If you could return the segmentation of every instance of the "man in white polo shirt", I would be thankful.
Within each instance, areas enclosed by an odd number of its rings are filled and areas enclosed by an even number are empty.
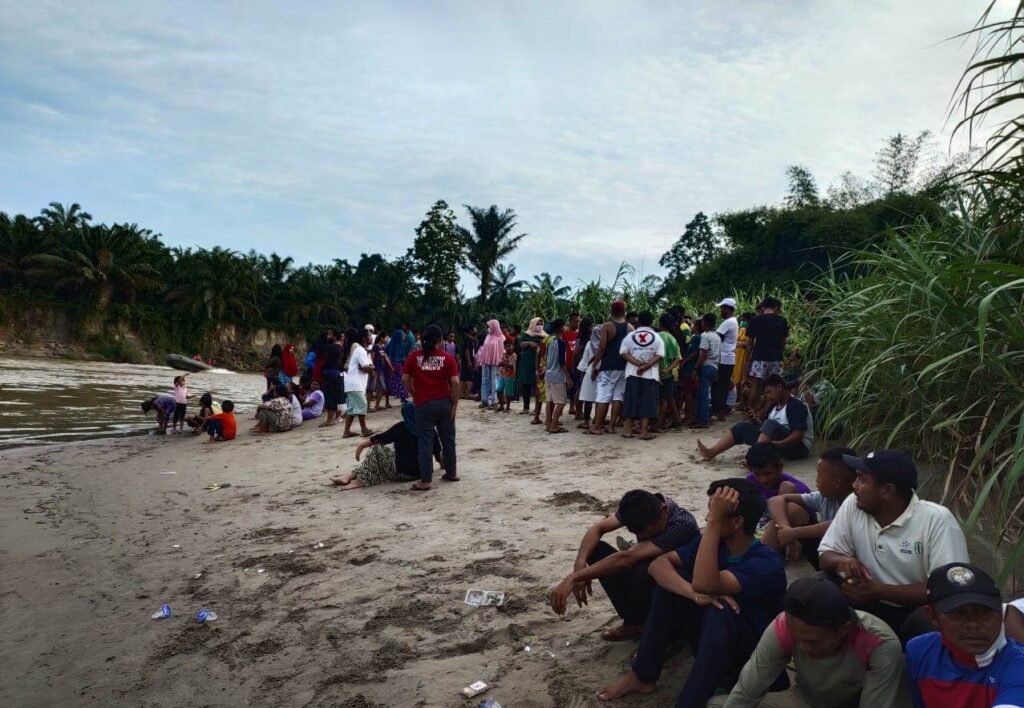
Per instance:
[[[875,615],[889,624],[903,642],[930,629],[926,615],[914,611],[927,604],[926,581],[932,571],[951,562],[969,563],[965,538],[959,524],[946,507],[917,498],[917,470],[910,458],[896,451],[880,450],[861,458],[844,454],[843,461],[858,471],[852,494],[845,500],[821,542],[819,550],[822,569],[837,576],[851,605]]]

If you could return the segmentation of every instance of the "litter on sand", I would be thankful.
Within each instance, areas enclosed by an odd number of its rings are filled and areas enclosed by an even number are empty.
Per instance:
[[[477,681],[462,689],[461,692],[466,698],[472,698],[488,689],[489,685],[486,683],[481,681]]]
[[[471,589],[467,591],[464,601],[465,604],[476,607],[485,606],[500,606],[504,604],[505,598],[505,593],[498,591],[488,591],[476,589]]]
[[[232,485],[229,483],[212,483],[203,488],[208,491],[215,491],[221,489],[230,487]]]

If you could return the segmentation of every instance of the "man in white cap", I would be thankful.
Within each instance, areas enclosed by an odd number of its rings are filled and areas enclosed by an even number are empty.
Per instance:
[[[735,316],[736,302],[734,298],[728,297],[718,303],[722,320],[717,330],[722,339],[721,343],[720,360],[718,368],[718,377],[712,393],[711,407],[712,413],[723,421],[730,411],[725,403],[732,384],[732,375],[736,360],[735,354],[739,327]]]
[[[370,344],[371,346],[375,343],[376,335],[374,326],[371,324],[365,324],[364,330],[369,334],[370,340]]]

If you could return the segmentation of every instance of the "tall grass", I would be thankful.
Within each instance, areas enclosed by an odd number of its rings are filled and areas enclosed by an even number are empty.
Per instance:
[[[838,267],[816,282],[821,308],[819,357],[811,374],[829,380],[838,390],[830,408],[832,420],[844,420],[853,442],[900,448],[945,469],[941,499],[959,512],[967,532],[986,532],[1005,557],[1000,577],[1005,580],[1024,556],[1024,540],[1020,539],[1024,462],[1024,224],[1020,215],[1007,220],[1005,194],[979,192],[938,227],[921,224],[901,233],[891,232],[881,249],[850,252],[839,265],[858,277],[840,278]]]

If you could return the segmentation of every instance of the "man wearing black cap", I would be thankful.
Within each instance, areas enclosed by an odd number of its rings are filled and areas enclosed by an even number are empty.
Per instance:
[[[712,699],[707,708],[843,708],[861,706],[909,708],[911,701],[905,689],[903,658],[900,642],[888,625],[870,614],[852,610],[838,587],[823,574],[797,579],[788,588],[784,601],[784,610],[765,631],[730,694]],[[796,684],[787,691],[768,693],[769,688],[792,659],[796,672]]]
[[[945,708],[1024,708],[1024,645],[1005,636],[1000,591],[990,576],[980,569],[963,563],[951,563],[935,569],[929,576],[927,583],[928,611],[939,627],[939,631],[914,638],[907,646],[907,664],[915,706],[922,708],[937,706]]]
[[[916,494],[917,470],[910,458],[896,451],[878,450],[862,458],[844,454],[844,461],[857,471],[852,494],[844,502],[818,547],[821,568],[837,577],[850,604],[885,620],[904,641],[931,628],[922,612],[908,622],[915,609],[927,604],[926,582],[930,572],[951,562],[969,563],[965,538],[959,525],[949,510],[940,505],[919,499]]]

